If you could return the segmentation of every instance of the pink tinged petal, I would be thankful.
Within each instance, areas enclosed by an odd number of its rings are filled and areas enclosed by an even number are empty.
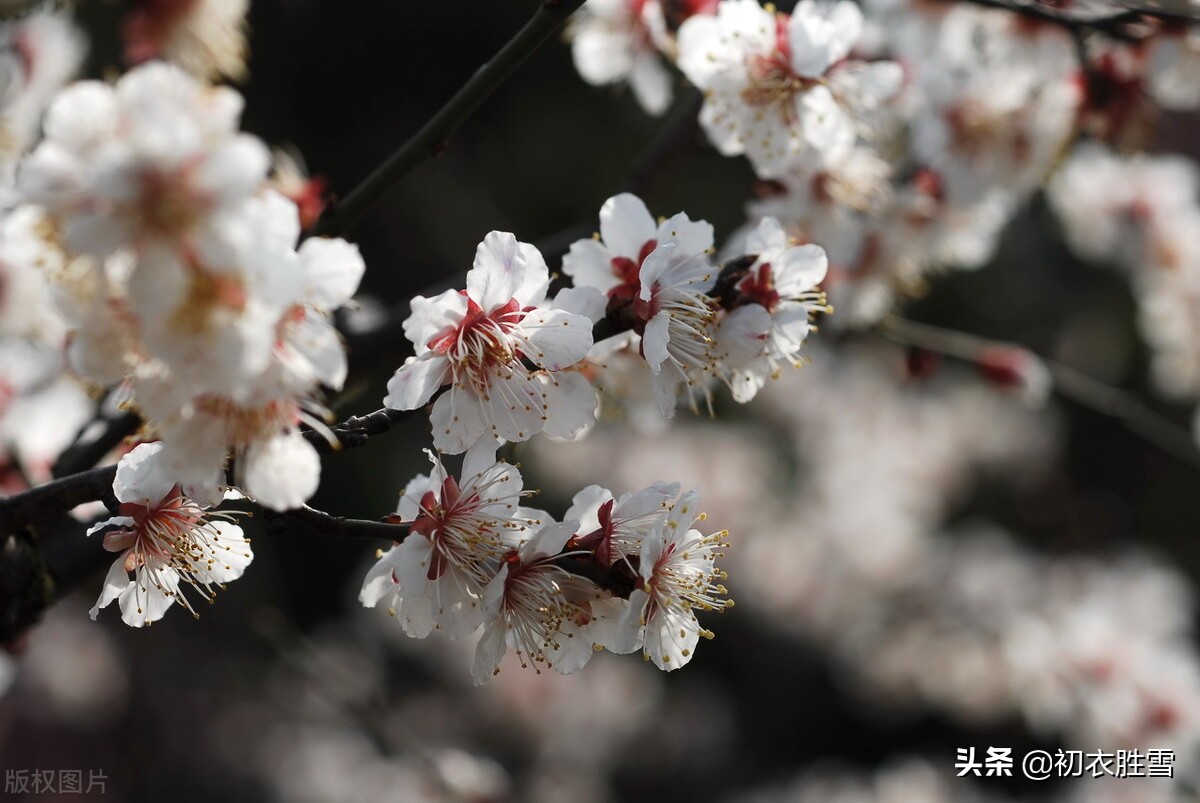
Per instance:
[[[242,454],[242,464],[239,469],[242,479],[241,486],[249,496],[272,510],[284,510],[300,507],[316,492],[320,478],[320,457],[312,446],[298,430],[252,443]]]
[[[904,75],[902,67],[897,62],[883,61],[870,63],[854,61],[837,66],[829,75],[829,86],[834,96],[842,104],[860,115],[877,109],[897,94],[902,86]]]
[[[640,283],[639,299],[648,302],[652,300],[655,284],[664,282],[674,265],[673,261],[676,255],[677,244],[667,243],[657,247],[644,259],[639,273]]]
[[[733,370],[727,379],[734,401],[738,403],[749,403],[765,385],[766,380],[773,370],[770,364],[764,357]]]
[[[494,618],[485,628],[476,648],[472,671],[474,686],[481,686],[487,684],[497,672],[501,662],[507,650],[506,627],[502,619]]]
[[[298,250],[307,286],[306,301],[324,311],[331,311],[347,303],[356,292],[365,270],[365,264],[357,246],[338,238],[312,237],[305,241]]]
[[[410,522],[415,520],[420,511],[420,502],[425,493],[433,489],[434,485],[428,475],[418,475],[407,484],[399,500],[396,513],[401,520]]]
[[[654,219],[642,200],[636,196],[628,193],[624,193],[607,199],[600,211],[600,234],[605,245],[613,257],[637,258],[645,243],[656,238],[656,225]]]
[[[478,478],[496,466],[497,462],[496,455],[499,445],[495,438],[489,435],[483,435],[465,453],[460,475],[465,486],[473,479]],[[517,479],[519,484],[520,477],[518,473]],[[512,493],[519,493],[519,489]],[[502,472],[504,467],[500,467]]]
[[[772,335],[769,347],[776,358],[794,360],[811,330],[808,307],[798,302],[783,301],[776,310],[773,318]]]
[[[179,579],[177,572],[173,569],[163,567],[156,570],[152,580],[146,567],[142,567],[135,574],[134,582],[128,584],[119,596],[119,603],[122,613],[122,621],[130,627],[141,627],[159,620],[175,601],[179,593],[178,585]]]
[[[659,608],[653,618],[646,623],[644,650],[654,664],[661,670],[671,671],[684,665],[690,661],[699,640],[699,626],[693,614]]]
[[[603,504],[613,499],[612,492],[598,485],[590,485],[580,491],[573,497],[571,507],[566,511],[565,520],[575,520],[579,522],[578,533],[582,535],[592,532],[600,527],[598,516],[598,511]]]
[[[582,373],[570,371],[549,375],[543,375],[542,379],[545,389],[545,412],[547,419],[544,423],[544,431],[547,436],[561,438],[572,438],[595,424],[599,399],[596,390]]]
[[[621,280],[614,272],[612,262],[614,255],[604,243],[589,238],[579,240],[572,244],[567,254],[563,257],[562,266],[563,272],[571,277],[576,288],[591,287],[604,293],[620,284]]]
[[[199,414],[169,431],[169,440],[163,442],[161,461],[166,475],[185,485],[209,486],[215,493],[222,484],[224,466],[227,455],[227,440],[228,432],[226,422],[217,416]]]
[[[118,124],[118,109],[115,96],[110,86],[100,81],[80,81],[61,90],[48,108],[44,122],[44,133],[47,141],[55,141],[73,150],[82,150],[115,134]]]
[[[418,356],[429,350],[429,342],[459,326],[467,314],[467,298],[457,290],[448,290],[432,298],[417,296],[411,302],[411,314],[404,322],[403,327],[406,337],[414,344],[415,352]]]
[[[562,624],[558,633],[556,633],[550,646],[546,648],[545,653],[554,670],[560,674],[567,675],[572,674],[584,668],[595,652],[589,626],[581,626],[568,619]]]
[[[649,599],[647,593],[643,590],[639,589],[632,592],[627,601],[610,603],[603,608],[601,612],[605,618],[602,623],[598,617],[592,636],[595,642],[611,652],[618,654],[627,654],[635,651],[643,646],[644,632],[642,617]]]
[[[806,292],[814,290],[825,278],[828,267],[828,259],[824,249],[818,245],[807,244],[788,248],[771,261],[772,278],[777,292],[784,298],[795,298]]]
[[[528,342],[533,348],[525,354],[536,364],[550,371],[559,371],[575,364],[586,357],[593,344],[592,331],[592,322],[584,316],[570,313],[564,310],[540,308],[528,313],[522,322],[522,328],[528,332]]]
[[[667,69],[656,52],[647,52],[635,57],[629,76],[630,85],[639,103],[646,112],[654,116],[659,116],[667,110],[673,97],[671,73]]]
[[[724,156],[736,156],[746,152],[745,140],[742,135],[742,128],[737,118],[733,116],[739,113],[737,109],[732,109],[719,101],[715,95],[706,100],[701,110],[700,121],[711,144]]]
[[[549,288],[550,280],[549,271],[542,254],[535,246],[523,242],[518,245],[523,262],[526,266],[522,281],[512,296],[521,308],[541,305],[544,301]]]
[[[505,232],[494,231],[489,233],[477,248],[472,270],[467,275],[467,293],[486,313],[506,304],[514,298],[518,290],[526,281],[526,273],[533,269],[528,263],[515,235]]]
[[[576,532],[578,528],[578,522],[569,520],[561,523],[548,523],[538,530],[536,534],[522,545],[519,554],[522,562],[528,563],[540,558],[557,555],[563,548],[566,543]]]
[[[96,523],[86,530],[86,536],[90,536],[95,533],[110,527],[121,526],[128,526],[136,523],[134,518],[127,516],[116,516]],[[110,540],[107,535],[104,540],[106,548]],[[119,550],[108,550],[111,551],[121,551]]]
[[[433,588],[433,620],[438,629],[451,639],[462,638],[474,632],[483,623],[483,606],[480,594],[481,589],[477,588],[474,581],[466,576],[456,567],[451,566],[441,578],[431,584]]]
[[[651,387],[655,401],[663,418],[670,419],[674,417],[678,403],[678,395],[681,383],[685,382],[685,377],[672,365],[668,363],[663,371],[651,377]]]
[[[721,357],[721,363],[725,366],[736,367],[760,356],[764,353],[767,339],[771,330],[772,318],[769,312],[759,304],[749,304],[737,308],[726,316],[719,326],[716,337],[716,347]]]
[[[652,373],[656,375],[660,374],[663,364],[669,357],[668,347],[669,339],[669,319],[667,313],[660,313],[652,318],[645,328],[642,338],[642,347],[643,353]]]
[[[659,225],[656,233],[659,244],[674,243],[678,248],[674,255],[675,259],[702,254],[712,248],[714,243],[714,230],[712,225],[702,220],[692,222],[686,214],[681,212],[668,219]]]
[[[633,65],[633,58],[630,35],[613,29],[604,24],[592,23],[580,28],[572,42],[572,57],[577,71],[586,82],[593,85],[604,85],[618,82],[628,75]]]
[[[437,356],[430,352],[420,357],[410,357],[389,381],[387,387],[388,393],[383,402],[385,407],[396,410],[414,410],[426,404],[435,392],[450,381],[449,362],[444,356]]]
[[[863,15],[852,2],[839,2],[825,7],[807,0],[798,5],[789,21],[788,33],[792,54],[792,66],[796,73],[805,77],[818,78],[832,65],[846,57],[861,33]]]
[[[285,341],[276,344],[275,355],[280,364],[295,377],[291,380],[307,389],[316,384],[321,384],[337,390],[343,386],[348,368],[344,344],[340,335],[326,317],[309,309],[303,311],[303,315],[286,329]]]
[[[214,541],[214,553],[194,562],[197,567],[193,574],[199,582],[227,583],[240,578],[253,559],[253,554],[248,540],[239,526],[227,521],[213,520],[208,525],[217,532]],[[212,564],[208,563],[208,558],[212,558]]]
[[[241,197],[253,194],[262,183],[270,167],[270,154],[265,144],[256,137],[246,134],[239,134],[216,148],[196,168],[191,174],[192,187],[220,203],[236,200]]]
[[[458,454],[464,452],[486,432],[490,431],[489,423],[481,399],[471,390],[454,386],[437,398],[431,412],[431,418],[434,447],[448,454]]]
[[[545,402],[541,384],[537,377],[521,373],[516,373],[507,377],[494,377],[488,389],[488,395],[479,401],[487,431],[500,438],[511,441],[524,441],[541,432],[544,428]]]
[[[90,618],[95,621],[101,608],[107,607],[110,603],[119,598],[131,583],[124,567],[125,559],[122,554],[112,565],[105,579],[101,594],[96,603],[89,611]]]
[[[163,500],[178,481],[163,464],[160,455],[164,448],[161,442],[141,444],[122,457],[118,463],[113,487],[114,493],[119,501],[151,506]]]
[[[745,248],[746,253],[759,255],[772,254],[787,248],[789,239],[786,231],[778,219],[771,217],[764,217],[747,237]],[[770,260],[774,265],[774,260],[770,258]]]
[[[657,482],[638,492],[624,494],[617,501],[614,512],[614,519],[625,520],[637,518],[659,511],[665,518],[667,512],[666,505],[678,496],[680,489],[680,483]]]
[[[826,162],[833,161],[853,148],[857,135],[853,121],[839,105],[827,87],[817,86],[799,97],[798,106],[801,132],[806,143],[821,154]]]
[[[358,597],[360,604],[368,608],[374,608],[383,598],[396,592],[399,584],[397,579],[396,566],[399,551],[399,547],[392,547],[371,567],[366,576]]]
[[[551,303],[554,308],[587,318],[593,325],[605,317],[607,303],[607,299],[603,292],[594,287],[586,286],[576,286],[562,289]]]

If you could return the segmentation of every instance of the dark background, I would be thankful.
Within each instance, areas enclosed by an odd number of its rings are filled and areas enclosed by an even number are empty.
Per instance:
[[[560,243],[563,234],[593,226],[600,205],[652,159],[638,188],[652,210],[667,214],[681,209],[715,224],[719,241],[739,225],[755,180],[746,162],[718,157],[692,125],[661,139],[668,122],[647,117],[626,92],[587,86],[576,76],[566,46],[555,38],[539,51],[461,128],[443,154],[418,166],[346,236],[360,246],[368,267],[362,292],[393,304],[468,268],[476,245],[490,229],[510,230],[527,242]],[[125,628],[113,614],[93,626],[85,618],[101,577],[60,604],[59,614],[111,633],[128,674],[120,704],[103,718],[48,715],[44,700],[20,687],[0,702],[0,751],[6,767],[104,767],[111,798],[138,801],[269,800],[273,793],[222,755],[209,724],[230,700],[256,693],[262,674],[284,672],[279,657],[312,633],[335,629],[352,608],[371,547],[304,536],[270,537],[252,531],[256,557],[246,579],[232,585],[197,622],[178,611],[145,632]],[[472,2],[335,2],[256,0],[252,14],[252,52],[243,126],[272,144],[293,144],[336,194],[345,194],[427,119],[529,17],[535,0]],[[713,749],[667,750],[618,771],[614,786],[625,800],[701,801],[776,777],[784,778],[824,757],[872,768],[897,751],[926,753],[949,768],[956,745],[1007,744],[1020,752],[1038,745],[1018,721],[972,731],[937,714],[870,709],[843,691],[836,670],[820,652],[762,629],[747,617],[728,615],[718,638],[666,685],[668,697],[715,689],[734,729]],[[1137,334],[1130,293],[1121,277],[1076,263],[1060,240],[1046,204],[1039,200],[1009,229],[994,264],[978,272],[947,275],[909,309],[910,317],[1027,345],[1152,400],[1145,350]],[[1195,525],[1200,519],[1197,471],[1156,450],[1110,419],[1067,402],[1063,407],[1066,441],[1060,466],[1018,506],[1006,484],[981,489],[954,517],[988,515],[1026,534],[1041,550],[1119,550],[1134,540],[1159,551],[1195,580],[1200,574]],[[311,504],[334,513],[373,519],[391,510],[403,482],[423,467],[428,425],[418,421],[361,449],[326,458],[322,488]],[[338,417],[378,408],[391,369],[386,359],[353,376],[346,396],[335,400]],[[114,64],[116,5],[85,6],[96,74]],[[393,700],[444,684],[428,667],[392,658],[387,660],[386,696]],[[530,757],[492,720],[467,737],[519,776]],[[1164,140],[1194,145],[1195,120],[1164,119]],[[1189,409],[1151,402],[1187,428]],[[89,676],[88,654],[59,658],[80,663],[73,671]],[[656,754],[654,745],[630,745],[631,753]],[[565,501],[548,499],[545,506],[561,515]],[[1019,781],[995,782],[989,788],[1019,788]]]

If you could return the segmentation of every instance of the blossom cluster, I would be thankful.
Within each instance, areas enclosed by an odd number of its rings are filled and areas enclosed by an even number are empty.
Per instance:
[[[739,403],[749,401],[782,364],[800,365],[802,348],[817,314],[829,311],[818,285],[825,276],[826,258],[820,246],[795,244],[775,220],[765,219],[746,241],[744,254],[720,267],[713,264],[713,226],[681,213],[657,223],[639,197],[625,193],[606,200],[600,212],[600,229],[594,238],[574,242],[561,265],[574,284],[548,301],[549,271],[538,249],[508,233],[492,232],[479,246],[463,291],[449,290],[434,298],[416,297],[403,329],[416,351],[390,380],[384,405],[395,410],[414,410],[434,399],[431,414],[434,446],[450,454],[463,452],[482,436],[522,442],[540,433],[559,438],[576,437],[596,422],[598,389],[610,386],[610,363],[633,360],[662,417],[671,418],[682,394],[696,407],[697,396],[711,401],[711,385],[723,381]],[[594,341],[594,327],[604,324],[617,333]],[[623,373],[614,383],[619,387],[639,381]]]
[[[1063,234],[1074,251],[1084,259],[1125,272],[1136,295],[1142,333],[1152,349],[1154,379],[1160,390],[1171,398],[1193,403],[1200,401],[1200,298],[1200,172],[1194,162],[1183,157],[1138,155],[1122,157],[1095,143],[1078,149],[1050,183],[1048,196],[1063,224]]]
[[[1200,28],[1147,21],[1137,42],[1087,36],[1079,49],[1066,27],[1008,11],[958,3],[800,1],[789,14],[752,0],[679,3],[612,0],[580,13],[573,32],[573,53],[581,77],[596,85],[627,80],[648,111],[660,113],[669,102],[669,63],[704,94],[700,123],[713,146],[725,156],[745,155],[761,181],[759,196],[747,203],[748,232],[765,216],[776,217],[799,242],[819,242],[829,255],[829,276],[823,286],[841,312],[834,322],[842,327],[874,325],[900,298],[922,292],[931,273],[947,268],[976,268],[992,258],[1002,229],[1042,185],[1079,132],[1122,145],[1145,136],[1155,109],[1183,110],[1200,106]],[[1058,10],[1066,19],[1104,13],[1085,4]],[[723,254],[740,249],[741,237],[734,236]]]
[[[364,268],[356,248],[338,239],[310,238],[298,247],[301,219],[294,203],[265,185],[271,157],[263,142],[236,129],[243,101],[234,90],[206,85],[170,64],[155,62],[130,70],[113,87],[89,80],[64,89],[47,110],[44,138],[22,162],[18,185],[25,202],[37,205],[41,219],[32,224],[57,267],[50,274],[59,309],[73,329],[67,355],[74,371],[101,386],[121,385],[125,401],[144,415],[150,435],[163,440],[163,469],[200,499],[219,499],[231,450],[237,462],[234,482],[261,504],[280,510],[300,505],[315,491],[319,478],[318,454],[299,432],[302,421],[320,429],[325,413],[319,402],[320,388],[340,389],[346,374],[346,352],[329,316],[353,296]]]
[[[714,560],[723,555],[725,531],[705,535],[693,527],[707,517],[696,508],[697,492],[679,493],[679,486],[660,483],[616,499],[608,490],[592,485],[576,495],[563,523],[520,503],[527,496],[518,467],[496,460],[496,442],[481,438],[465,453],[459,478],[449,475],[439,456],[430,453],[433,470],[408,482],[394,518],[409,529],[406,538],[378,557],[362,588],[359,601],[371,608],[383,602],[409,636],[422,639],[436,629],[455,639],[482,630],[475,652],[473,675],[478,686],[499,672],[503,656],[511,649],[522,664],[569,674],[582,668],[599,648],[625,654],[639,650],[660,669],[669,671],[687,664],[700,638],[713,635],[699,624],[695,613],[732,607]],[[561,560],[585,560],[608,575],[609,589],[564,568]]]

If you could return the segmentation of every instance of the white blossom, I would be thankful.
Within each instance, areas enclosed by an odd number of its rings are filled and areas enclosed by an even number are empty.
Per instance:
[[[526,440],[539,433],[568,437],[594,418],[595,393],[581,373],[565,371],[583,359],[592,345],[592,321],[581,315],[544,306],[550,273],[537,249],[507,233],[491,232],[478,247],[473,268],[468,272],[465,291],[449,290],[434,298],[416,297],[403,329],[417,352],[390,379],[384,405],[394,410],[413,410],[425,405],[442,386],[451,385],[432,405],[434,446],[450,453],[463,452],[482,435],[517,441]]]
[[[897,63],[847,60],[863,26],[862,14],[852,2],[819,3],[802,0],[791,15],[777,13],[752,0],[722,0],[715,16],[695,15],[683,24],[678,34],[679,67],[689,79],[706,93],[700,120],[710,140],[723,155],[747,155],[759,176],[773,179],[799,164],[818,164],[850,149],[860,134],[869,133],[868,117],[898,90],[903,74]]]
[[[695,612],[720,611],[733,606],[721,582],[727,575],[715,567],[715,560],[724,554],[726,530],[705,536],[692,526],[707,517],[694,509],[699,497],[697,491],[689,491],[680,497],[665,520],[646,535],[639,558],[640,584],[631,595],[617,642],[602,645],[615,652],[629,652],[641,646],[647,659],[663,670],[671,671],[688,663],[700,638],[712,638],[712,632],[700,626]]]
[[[182,584],[189,585],[201,598],[211,602],[216,589],[241,576],[254,557],[240,527],[221,514],[211,513],[188,497],[160,464],[161,444],[141,444],[120,460],[113,489],[120,504],[119,514],[90,528],[89,534],[112,527],[104,536],[105,550],[122,553],[108,573],[101,595],[90,614],[94,620],[100,609],[118,600],[124,623],[137,628],[158,621],[175,601],[196,615]]]
[[[409,527],[409,536],[383,554],[367,575],[359,599],[367,608],[387,599],[389,613],[397,617],[406,634],[422,639],[436,628],[457,639],[479,628],[484,616],[483,590],[498,571],[500,559],[518,543],[522,534],[545,518],[540,513],[519,507],[523,495],[521,474],[516,467],[495,459],[496,443],[485,437],[473,444],[464,457],[459,481],[447,473],[440,458],[429,452],[433,468],[429,476],[421,475],[408,484],[399,503],[396,516]]]

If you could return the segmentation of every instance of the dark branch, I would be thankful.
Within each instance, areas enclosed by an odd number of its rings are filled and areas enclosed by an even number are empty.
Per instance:
[[[1141,438],[1184,463],[1200,469],[1200,451],[1189,433],[1129,393],[1096,380],[1068,366],[1037,356],[1050,372],[1054,390],[1061,395],[1087,408],[1116,419]],[[998,350],[1018,350],[1034,354],[1023,347],[891,316],[880,323],[879,332],[898,343],[950,356],[976,364],[983,364],[989,354]]]
[[[301,508],[280,512],[263,509],[264,526],[269,534],[282,534],[298,528],[303,531],[341,539],[370,539],[400,542],[408,535],[408,528],[403,525],[377,521],[354,519],[334,515],[306,506]]]
[[[341,201],[333,205],[315,227],[314,234],[321,236],[340,234],[354,223],[407,173],[420,162],[443,151],[449,138],[488,97],[543,43],[563,26],[567,18],[583,4],[584,0],[544,0],[528,23],[488,62],[484,64],[452,98],[415,134],[378,168]]]
[[[53,477],[63,477],[92,468],[112,450],[128,437],[134,435],[142,424],[142,418],[135,412],[125,412],[115,418],[98,417],[88,424],[79,432],[74,441],[57,459],[52,469]],[[104,422],[105,426],[95,437],[85,440],[86,431],[99,421]]]
[[[117,503],[112,494],[112,486],[116,470],[116,466],[107,466],[75,474],[43,484],[0,501],[0,534],[8,535],[18,531],[29,525],[57,514],[64,513],[81,504],[99,500],[104,501],[110,510],[115,510]]]

